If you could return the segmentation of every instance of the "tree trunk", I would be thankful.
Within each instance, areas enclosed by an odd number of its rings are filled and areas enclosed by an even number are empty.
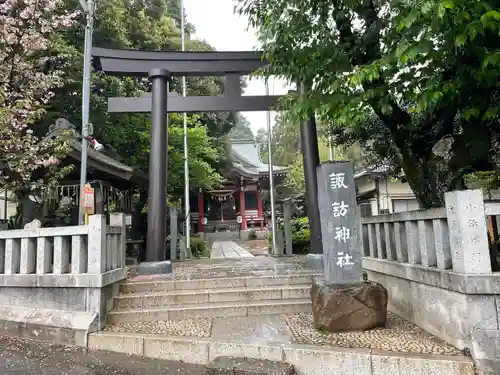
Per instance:
[[[463,123],[462,132],[453,136],[453,143],[449,155],[443,156],[434,155],[431,148],[426,153],[421,150],[425,146],[416,142],[410,145],[407,144],[406,149],[401,153],[402,167],[420,205],[424,209],[439,207],[444,207],[444,193],[459,188],[464,188],[463,184],[459,184],[464,174],[476,171],[486,171],[491,170],[492,166],[490,155],[491,142],[489,129],[479,123]]]
[[[422,209],[426,209],[438,207],[444,207],[444,192],[451,190],[449,185],[450,179],[447,174],[439,173],[436,163],[431,162],[425,163],[420,163],[416,162],[409,166],[403,165],[403,169],[409,185],[412,189],[419,204]]]
[[[21,228],[24,228],[24,225],[38,218],[37,215],[39,206],[34,202],[30,200],[29,196],[29,192],[24,191],[20,191],[16,193],[18,204],[18,210],[21,214]]]

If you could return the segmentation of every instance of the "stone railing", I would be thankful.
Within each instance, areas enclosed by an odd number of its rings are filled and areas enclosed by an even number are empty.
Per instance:
[[[500,203],[485,203],[480,189],[445,193],[445,208],[399,213],[362,218],[363,248],[364,253],[363,266],[369,279],[383,284],[389,292],[389,310],[418,325],[427,331],[461,349],[470,349],[480,369],[494,369],[500,373],[500,273],[492,272],[486,216],[500,215]]]
[[[90,215],[88,225],[49,228],[38,228],[0,231],[0,285],[4,286],[26,284],[28,280],[33,280],[32,286],[53,286],[56,279],[69,280],[65,275],[70,275],[76,280],[80,274],[86,277],[80,279],[89,281],[89,287],[94,285],[91,275],[100,275],[125,267],[125,227],[123,214],[111,214],[110,219],[110,226],[106,225],[105,215]]]
[[[362,218],[362,224],[364,251],[364,255],[371,258],[381,259],[438,268],[443,269],[451,269],[453,264],[451,254],[446,209],[441,208],[422,211],[411,211],[402,213],[381,215]]]
[[[106,224],[105,215],[90,215],[88,225],[66,227],[25,229],[0,231],[0,332],[13,335],[20,335],[66,344],[84,345],[88,333],[102,328],[106,321],[106,315],[110,308],[113,295],[118,292],[118,282],[126,278],[125,257],[126,236],[125,215],[121,213],[110,214],[110,225]]]

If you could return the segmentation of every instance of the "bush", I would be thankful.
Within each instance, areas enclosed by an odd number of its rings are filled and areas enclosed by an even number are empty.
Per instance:
[[[202,238],[198,236],[191,236],[190,244],[192,256],[196,258],[205,257],[210,257],[210,249]]]
[[[249,231],[248,235],[248,239],[251,240],[255,240],[257,239],[257,235],[256,230],[253,229]]]
[[[291,220],[292,232],[292,248],[294,254],[305,254],[309,253],[311,249],[310,240],[310,235],[309,222],[307,217],[302,217],[300,218],[295,218]],[[284,223],[280,222],[278,226],[278,229],[282,234],[284,238]],[[270,232],[268,236],[268,242],[270,249],[272,246],[272,240],[273,242],[272,232]]]

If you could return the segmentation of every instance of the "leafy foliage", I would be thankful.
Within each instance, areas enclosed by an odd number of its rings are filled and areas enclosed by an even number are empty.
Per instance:
[[[39,139],[34,130],[34,125],[45,113],[45,106],[53,96],[53,90],[63,84],[63,71],[51,68],[51,64],[59,57],[50,54],[54,43],[52,36],[56,32],[70,28],[73,24],[78,13],[65,11],[63,1],[53,0],[5,0],[0,5],[0,82],[0,152],[4,165],[0,180],[2,186],[18,194],[22,191],[33,191],[45,184],[52,182],[67,172],[69,168],[58,168],[59,160],[66,155],[68,148],[64,143]]]
[[[499,136],[499,113],[500,34],[500,6],[494,1],[446,0],[387,1],[311,0],[237,0],[237,9],[248,16],[252,26],[260,28],[263,48],[270,63],[268,73],[304,82],[310,89],[303,98],[290,97],[286,104],[295,118],[303,118],[313,110],[330,126],[337,142],[367,146],[382,160],[402,168],[421,205],[427,207],[442,205],[444,191],[463,186],[462,175],[474,171],[487,171],[496,167]]]
[[[191,245],[191,252],[194,258],[209,258],[210,256],[211,251],[206,242],[199,236],[191,236],[190,247]]]
[[[294,193],[295,197],[303,196],[305,193],[304,168],[303,167],[303,157],[301,153],[297,152],[290,167],[290,171],[284,184],[291,189]],[[325,139],[319,139],[319,149],[320,161],[326,161],[330,159],[330,153],[329,146]],[[343,154],[337,151],[335,155],[335,160],[340,160],[344,159]]]
[[[288,117],[286,113],[282,113],[276,117],[272,130],[272,149],[273,163],[277,165],[289,167],[289,174],[281,187],[285,187],[287,189],[278,190],[278,194],[298,198],[302,196],[305,192],[305,188],[303,164],[303,157],[301,151],[301,146],[299,124]],[[366,152],[357,144],[353,144],[348,147],[335,145],[334,150],[334,156],[335,160],[348,159],[353,161],[355,168],[362,169],[373,163]],[[318,136],[319,140],[318,144],[320,161],[326,161],[330,159],[330,140],[328,127],[323,123],[318,123]],[[263,160],[267,160],[268,153],[267,136],[267,131],[262,128],[257,132],[256,140],[261,146]]]
[[[254,139],[254,135],[250,127],[250,123],[244,116],[240,114],[236,114],[236,122],[234,126],[228,134],[230,138],[235,139],[243,139],[247,140],[250,139]]]
[[[292,230],[292,248],[294,254],[306,254],[310,252],[310,238],[309,219],[306,217],[300,217],[298,218],[294,218],[291,220]],[[268,236],[268,243],[270,247],[272,247],[273,241],[272,232],[270,232]],[[279,225],[278,229],[281,233],[281,235],[284,235],[284,224],[282,221]]]
[[[97,2],[93,44],[101,47],[158,50],[180,50],[180,2],[176,0],[133,0],[110,0],[103,2]],[[113,149],[125,163],[135,166],[147,173],[149,165],[150,119],[148,114],[107,114],[107,98],[121,96],[137,96],[150,88],[149,82],[145,79],[113,77],[94,70],[92,77],[90,121],[94,124],[95,137],[109,149]],[[77,126],[81,126],[81,96],[84,38],[84,22],[80,22],[68,30],[59,33],[52,52],[65,57],[57,60],[57,68],[65,72],[63,84],[49,104],[48,113],[39,124],[40,133],[44,133],[49,125],[58,117],[64,117]],[[221,177],[217,172],[219,164],[224,161],[225,149],[218,140],[231,129],[235,118],[227,114],[201,114],[188,117],[188,133],[190,180],[193,187],[209,188],[220,183]],[[169,115],[169,167],[168,186],[169,194],[176,195],[183,191],[183,118],[179,115]],[[188,77],[187,82],[187,95],[217,95],[222,93],[223,81],[218,77]],[[194,28],[187,23],[186,49],[191,50],[209,51],[213,49],[209,44],[189,38]],[[181,93],[180,79],[172,81],[171,89]],[[67,0],[68,8],[78,9],[78,0]]]

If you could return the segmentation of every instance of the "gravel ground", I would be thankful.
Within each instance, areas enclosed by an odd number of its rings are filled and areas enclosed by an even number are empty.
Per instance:
[[[386,328],[372,330],[362,332],[328,333],[320,332],[314,328],[312,314],[300,313],[302,314],[289,315],[283,316],[298,343],[302,344],[323,345],[330,345],[338,347],[351,348],[369,348],[397,352],[407,352],[425,354],[462,355],[462,351],[432,336],[415,325],[406,321],[395,314],[389,313]]]
[[[99,350],[91,350],[79,347],[51,345],[43,342],[11,337],[0,336],[0,375],[7,375],[202,375],[206,374],[205,366],[189,364],[178,362],[159,360]]]
[[[210,337],[212,327],[213,319],[209,318],[192,319],[173,321],[162,321],[142,322],[126,323],[110,325],[105,328],[104,331],[119,332],[133,332],[151,334],[161,334],[169,336]]]

